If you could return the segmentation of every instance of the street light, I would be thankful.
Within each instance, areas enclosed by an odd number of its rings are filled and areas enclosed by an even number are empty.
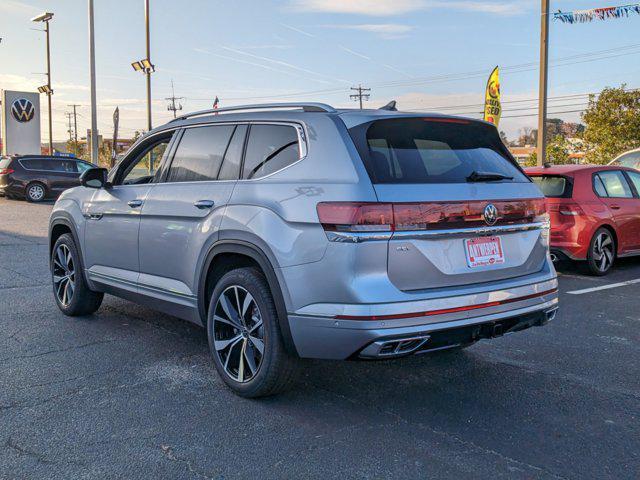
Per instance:
[[[50,52],[49,23],[54,14],[50,12],[46,12],[31,19],[34,22],[41,22],[45,23],[46,43],[47,76],[47,85],[38,88],[38,91],[47,95],[48,101],[48,117],[49,139],[49,154],[53,154],[52,125],[52,101],[51,97],[53,93],[51,86]]]
[[[145,0],[145,19],[146,41],[146,58],[132,63],[131,64],[134,71],[141,71],[146,75],[147,97],[147,106],[148,132],[152,129],[151,93],[151,74],[156,70],[150,59],[151,56],[150,51],[150,24],[149,11],[149,0]]]

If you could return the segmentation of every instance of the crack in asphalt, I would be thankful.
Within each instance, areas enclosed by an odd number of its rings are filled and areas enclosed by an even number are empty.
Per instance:
[[[171,461],[180,463],[184,465],[190,473],[197,475],[199,478],[203,478],[206,480],[220,480],[224,479],[224,476],[220,475],[216,477],[209,476],[204,472],[197,469],[193,466],[193,462],[185,458],[178,457],[174,452],[172,447],[168,445],[160,445],[161,451],[164,456]]]
[[[102,340],[91,342],[85,344],[72,346],[60,349],[51,350],[30,355],[23,355],[7,357],[0,359],[0,363],[6,363],[14,360],[29,359],[36,358],[52,354],[82,349],[88,347],[102,344],[113,343],[119,341],[119,339],[109,339],[107,340]]]
[[[31,458],[35,460],[39,463],[44,465],[63,464],[79,466],[85,466],[86,464],[78,462],[68,460],[62,461],[54,461],[47,458],[46,456],[34,451],[21,446],[10,437],[4,442],[3,447],[12,451],[13,451],[22,457],[27,457]]]

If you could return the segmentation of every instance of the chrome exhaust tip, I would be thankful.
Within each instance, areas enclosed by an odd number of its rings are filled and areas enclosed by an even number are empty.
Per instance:
[[[554,253],[550,253],[550,257],[552,262],[555,263],[557,263],[559,260],[558,256]]]
[[[360,352],[359,357],[368,359],[381,358],[388,358],[402,356],[410,354],[418,350],[430,339],[430,335],[418,335],[410,337],[398,338],[375,341],[366,347]]]

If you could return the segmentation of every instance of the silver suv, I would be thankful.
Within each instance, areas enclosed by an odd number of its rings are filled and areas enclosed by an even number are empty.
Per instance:
[[[457,117],[397,112],[392,104],[379,110],[337,110],[327,105],[310,103],[258,105],[199,112],[179,118],[141,137],[113,170],[91,169],[83,174],[82,186],[64,192],[54,206],[50,222],[50,260],[55,300],[66,315],[87,315],[99,309],[104,292],[132,300],[206,327],[215,366],[226,383],[241,396],[254,397],[277,393],[293,382],[300,358],[343,359],[384,359],[437,350],[467,347],[475,342],[547,323],[557,310],[557,277],[549,257],[549,225],[543,196],[513,160],[492,124]]]

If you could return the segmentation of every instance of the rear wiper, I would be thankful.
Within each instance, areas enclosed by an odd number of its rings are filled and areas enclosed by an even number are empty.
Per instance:
[[[482,172],[474,171],[466,178],[467,182],[478,182],[508,180],[512,180],[514,177],[504,175],[499,173],[487,172]]]

